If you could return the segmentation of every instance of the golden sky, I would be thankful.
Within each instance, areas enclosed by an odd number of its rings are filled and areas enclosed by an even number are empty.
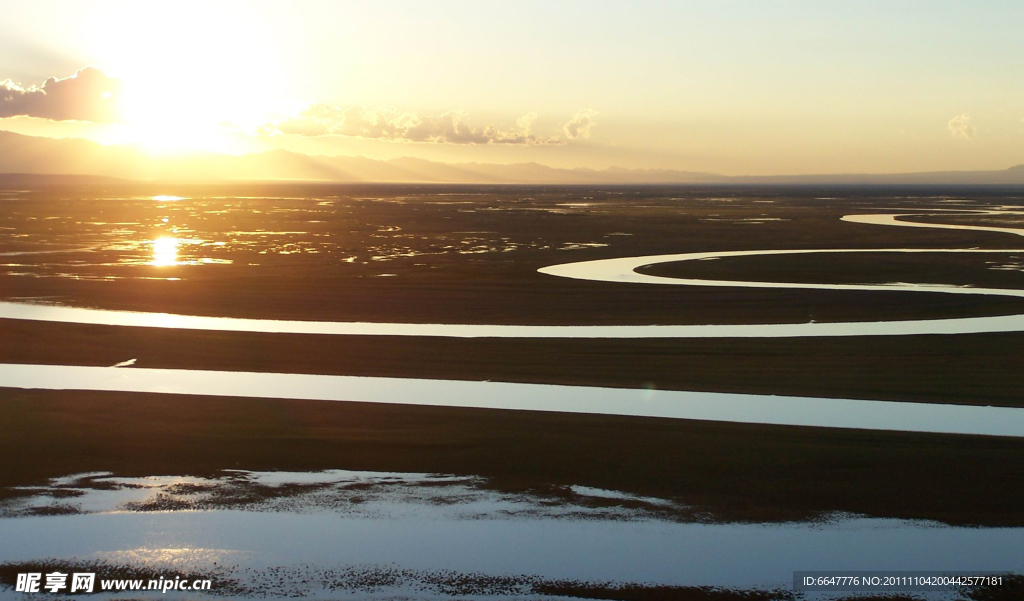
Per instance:
[[[1024,49],[1018,38],[1024,3],[1016,2],[606,2],[290,2],[4,2],[0,31],[0,129],[54,137],[83,137],[107,144],[137,144],[156,152],[220,151],[236,154],[278,148],[313,154],[507,163],[533,161],[557,167],[666,168],[734,174],[765,174],[1000,169],[1024,162]]]

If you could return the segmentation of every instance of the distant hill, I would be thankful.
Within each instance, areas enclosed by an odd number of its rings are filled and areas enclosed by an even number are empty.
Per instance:
[[[763,184],[879,185],[922,184],[983,185],[987,184],[1024,185],[1024,164],[1002,171],[960,171],[895,174],[841,174],[731,177],[711,173],[661,169],[558,169],[532,162],[515,164],[443,163],[408,157],[382,161],[363,157],[313,156],[280,150],[238,156],[213,153],[194,153],[184,156],[155,156],[132,146],[106,146],[80,139],[56,139],[28,136],[0,131],[0,174],[29,174],[56,176],[89,176],[135,180],[222,181],[249,180],[292,180],[338,182],[564,184],[677,184],[692,183]]]
[[[767,177],[745,176],[728,178],[734,183],[777,183],[800,184],[841,185],[847,184],[856,185],[1024,185],[1024,165],[1019,165],[1003,170],[979,171],[952,171],[920,172],[889,174],[831,174],[776,176]]]
[[[11,188],[22,186],[27,187],[33,187],[53,185],[57,186],[72,185],[98,185],[130,182],[131,180],[101,176],[70,174],[49,174],[27,173],[0,173],[0,186]]]
[[[623,170],[557,169],[534,163],[508,164],[462,163],[452,164],[407,157],[384,161],[358,157],[312,156],[281,150],[237,156],[212,153],[193,153],[186,156],[155,156],[130,146],[107,146],[79,139],[56,139],[28,136],[0,131],[0,173],[65,174],[92,175],[141,180],[179,180],[202,181],[245,180],[291,180],[348,182],[519,183],[585,184],[590,183],[680,183],[714,181],[722,178],[714,174],[659,170]]]

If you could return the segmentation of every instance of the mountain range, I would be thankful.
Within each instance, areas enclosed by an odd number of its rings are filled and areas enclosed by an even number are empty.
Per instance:
[[[1024,165],[993,171],[951,171],[884,174],[831,174],[764,176],[728,176],[711,173],[664,169],[627,169],[612,167],[600,170],[582,168],[568,169],[554,168],[532,162],[512,164],[464,163],[444,163],[409,157],[381,161],[355,156],[314,156],[282,150],[275,150],[238,156],[206,152],[169,156],[153,155],[132,146],[107,146],[77,138],[53,139],[0,131],[0,174],[14,174],[98,176],[132,180],[214,181],[269,180],[344,182],[544,184],[721,184],[920,185],[1024,185]]]

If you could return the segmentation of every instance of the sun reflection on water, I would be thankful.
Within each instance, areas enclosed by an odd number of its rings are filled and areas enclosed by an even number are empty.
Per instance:
[[[153,257],[151,264],[155,266],[168,266],[177,264],[178,250],[179,239],[170,237],[160,237],[152,241],[152,253]]]
[[[171,195],[158,195],[150,198],[155,201],[176,201],[183,200],[184,197],[175,196]]]

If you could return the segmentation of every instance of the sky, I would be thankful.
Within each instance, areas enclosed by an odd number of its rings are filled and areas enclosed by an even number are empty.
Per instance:
[[[1024,47],[1020,40],[1024,2],[813,1],[535,2],[310,2],[93,2],[0,0],[0,129],[50,137],[82,137],[108,144],[136,144],[155,152],[178,153],[205,150],[237,154],[280,148],[309,154],[359,156],[381,159],[409,156],[450,162],[537,163],[558,167],[678,169],[740,175],[1002,169],[1024,162]]]

